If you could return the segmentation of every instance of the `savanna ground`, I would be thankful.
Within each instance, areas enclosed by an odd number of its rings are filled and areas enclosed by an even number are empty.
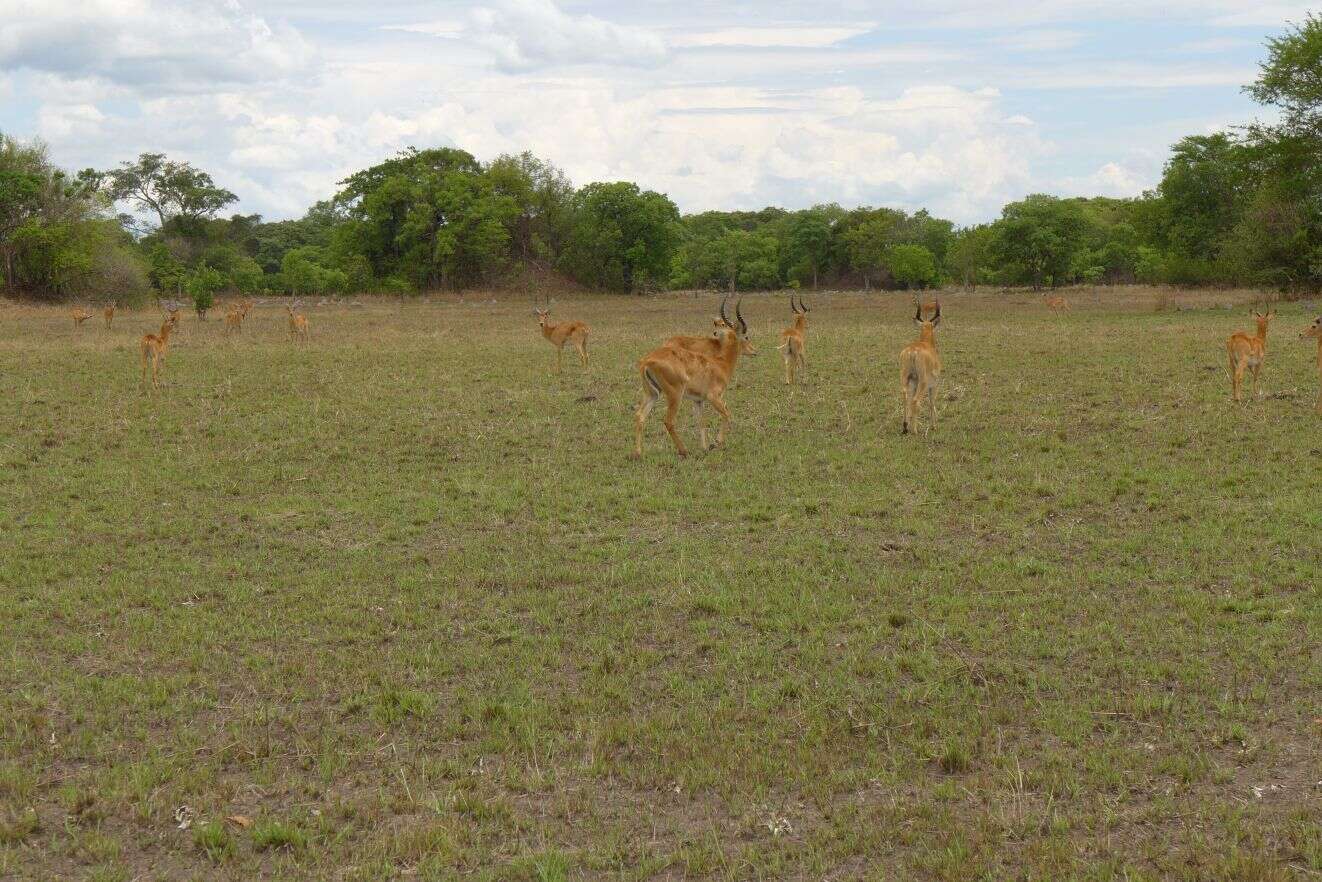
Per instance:
[[[715,297],[592,298],[556,303],[553,316],[591,322],[593,364],[584,372],[569,350],[561,377],[523,299],[309,304],[311,343],[289,343],[278,306],[259,304],[236,340],[186,315],[155,396],[139,388],[137,338],[160,322],[148,309],[74,330],[64,310],[0,304],[0,877],[22,879],[1152,879],[1310,879],[1322,876],[1322,478],[1313,345],[1296,339],[1317,305],[1279,303],[1260,399],[1231,405],[1223,340],[1251,325],[1248,294],[1129,291],[1069,292],[1074,312],[1054,319],[1031,293],[944,295],[942,421],[931,437],[900,437],[896,352],[914,336],[905,295],[811,295],[807,381],[785,388],[775,335],[791,318],[784,296],[749,296],[743,307],[762,355],[742,361],[728,398],[735,424],[727,448],[677,461],[654,412],[642,462],[629,461],[637,359],[666,334],[709,330]],[[680,429],[697,446],[690,409]]]

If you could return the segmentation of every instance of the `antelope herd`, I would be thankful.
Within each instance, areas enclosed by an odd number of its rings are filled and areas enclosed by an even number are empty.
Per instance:
[[[679,456],[686,456],[688,451],[676,429],[675,417],[684,399],[694,403],[702,449],[709,449],[703,407],[709,403],[721,418],[714,447],[723,444],[731,422],[724,396],[741,355],[757,355],[739,301],[734,305],[735,321],[727,317],[728,296],[722,300],[711,335],[671,336],[637,363],[643,385],[641,402],[635,412],[634,457],[641,456],[643,431],[651,411],[663,396],[667,402],[663,422]],[[928,412],[926,432],[932,432],[937,422],[937,397],[942,365],[934,334],[941,321],[940,297],[914,297],[914,320],[919,336],[899,353],[900,386],[903,402],[901,433],[916,432],[924,401]],[[1260,372],[1266,360],[1268,330],[1275,311],[1255,313],[1256,333],[1237,331],[1226,342],[1232,401],[1241,402],[1246,373],[1256,397]],[[786,385],[795,386],[804,372],[809,306],[797,291],[788,297],[793,322],[779,333]],[[556,350],[556,373],[561,372],[564,346],[573,344],[584,368],[589,367],[588,342],[590,327],[577,320],[550,321],[550,302],[533,308],[542,335]],[[160,303],[165,316],[158,332],[141,336],[142,384],[157,388],[172,334],[180,321],[178,301]],[[309,342],[309,321],[297,298],[285,306],[290,340]],[[230,304],[225,313],[222,331],[226,338],[240,331],[255,303],[247,298]],[[1301,339],[1316,339],[1319,386],[1316,410],[1322,416],[1322,320],[1319,316],[1301,335]],[[1058,317],[1070,307],[1063,296],[1045,294],[1042,303]],[[96,313],[85,307],[73,306],[68,313],[77,329]],[[118,312],[118,303],[113,300],[100,308],[108,331]]]

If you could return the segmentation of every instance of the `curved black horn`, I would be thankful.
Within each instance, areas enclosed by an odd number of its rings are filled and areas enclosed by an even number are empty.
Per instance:
[[[799,304],[802,314],[806,315],[809,310],[801,294],[799,294]]]
[[[795,293],[791,291],[790,302],[791,309],[794,314],[799,314],[799,310],[795,302]]]
[[[722,298],[719,310],[720,317],[726,326],[733,327],[726,314],[726,304],[728,300],[728,294]]]
[[[922,322],[922,306],[921,301],[916,296],[916,308],[915,321]]]
[[[736,303],[736,315],[740,328],[739,334],[746,337],[748,333],[748,328],[746,323],[742,316],[740,307],[741,307],[742,298]]]
[[[939,322],[941,315],[941,305],[940,305],[939,297],[935,299],[935,311],[932,320],[934,325]]]

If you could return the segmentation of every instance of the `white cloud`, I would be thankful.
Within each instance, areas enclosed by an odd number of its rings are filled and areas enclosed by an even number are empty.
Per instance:
[[[48,141],[55,142],[73,138],[85,138],[97,133],[106,117],[98,108],[90,104],[49,104],[42,107],[38,114],[37,129],[39,136]]]
[[[1106,196],[1121,198],[1137,196],[1157,182],[1146,179],[1138,173],[1117,162],[1107,162],[1088,176],[1064,178],[1060,183],[1059,190],[1067,195]]]
[[[314,55],[309,45],[293,29],[273,27],[262,18],[244,11],[235,1],[215,3],[204,0],[77,0],[51,3],[47,0],[3,0],[0,4],[0,69],[26,69],[75,78],[87,78],[153,92],[214,88],[217,83],[252,83],[306,72]]]
[[[461,36],[483,46],[493,53],[500,68],[509,71],[526,71],[544,67],[589,64],[632,66],[655,66],[665,60],[667,51],[664,41],[655,33],[642,28],[617,25],[593,16],[567,14],[551,0],[503,0],[499,5],[475,8]]]
[[[722,46],[823,48],[835,45],[848,39],[868,33],[875,26],[870,23],[845,26],[781,25],[765,27],[735,27],[686,33],[671,40],[672,45],[679,47],[709,47]]]

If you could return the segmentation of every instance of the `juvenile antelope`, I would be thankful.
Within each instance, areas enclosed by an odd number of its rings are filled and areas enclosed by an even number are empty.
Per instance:
[[[904,410],[902,432],[906,434],[917,429],[917,418],[922,399],[926,396],[930,410],[930,421],[929,432],[935,427],[937,419],[935,399],[941,370],[941,361],[937,350],[934,332],[940,322],[941,312],[938,298],[932,317],[925,320],[921,304],[913,318],[919,327],[919,339],[904,348],[900,354],[900,376],[904,401]]]
[[[246,312],[241,303],[230,307],[225,313],[223,331],[227,336],[235,332],[240,331]]]
[[[117,301],[112,301],[103,307],[103,312],[106,328],[110,329],[117,307]]]
[[[1275,316],[1275,311],[1270,311],[1265,314],[1254,312],[1257,328],[1256,335],[1250,336],[1243,332],[1235,332],[1226,343],[1232,384],[1232,396],[1234,401],[1241,402],[1241,390],[1245,369],[1251,370],[1253,391],[1256,397],[1260,370],[1265,360],[1265,349],[1269,323]]]
[[[723,445],[730,422],[730,414],[722,398],[741,354],[755,355],[756,351],[748,337],[748,328],[736,303],[737,326],[727,323],[716,330],[719,347],[714,356],[666,344],[648,354],[638,363],[643,385],[643,396],[635,416],[635,439],[634,458],[641,457],[643,432],[648,416],[660,397],[664,395],[667,401],[664,424],[680,458],[689,453],[675,429],[675,417],[682,399],[693,400],[703,450],[708,449],[706,429],[702,407],[709,402],[722,418],[715,445]],[[722,302],[722,319],[726,318]]]
[[[289,330],[291,339],[299,339],[306,344],[309,338],[309,325],[307,317],[300,313],[296,312],[295,307],[299,306],[300,302],[296,300],[291,304],[286,305],[288,316]]]
[[[151,384],[153,388],[159,388],[159,371],[161,363],[165,358],[171,333],[178,322],[177,310],[169,313],[163,321],[159,334],[146,334],[141,339],[142,371],[142,382],[146,383],[148,372],[148,366],[150,361]]]
[[[1316,408],[1318,414],[1322,416],[1322,316],[1319,316],[1301,335],[1301,339],[1313,338],[1317,340],[1317,367],[1319,375],[1319,390]]]
[[[794,294],[791,294],[790,304],[795,316],[794,324],[780,333],[782,342],[778,348],[782,351],[786,376],[786,384],[793,384],[796,379],[796,371],[801,372],[806,369],[804,356],[805,348],[805,336],[807,325],[806,316],[809,311],[800,294],[798,306],[795,306]]]
[[[562,371],[563,348],[567,341],[572,343],[577,351],[583,366],[587,367],[589,363],[587,340],[590,330],[586,324],[580,321],[568,321],[553,323],[549,321],[549,300],[547,309],[535,307],[534,311],[542,334],[557,350],[557,373]]]
[[[70,312],[75,328],[81,326],[81,324],[92,317],[93,313],[81,307],[72,307]]]
[[[1055,296],[1044,295],[1044,305],[1052,311],[1052,313],[1058,317],[1061,311],[1069,311],[1070,309],[1068,302],[1065,297],[1059,295]]]

